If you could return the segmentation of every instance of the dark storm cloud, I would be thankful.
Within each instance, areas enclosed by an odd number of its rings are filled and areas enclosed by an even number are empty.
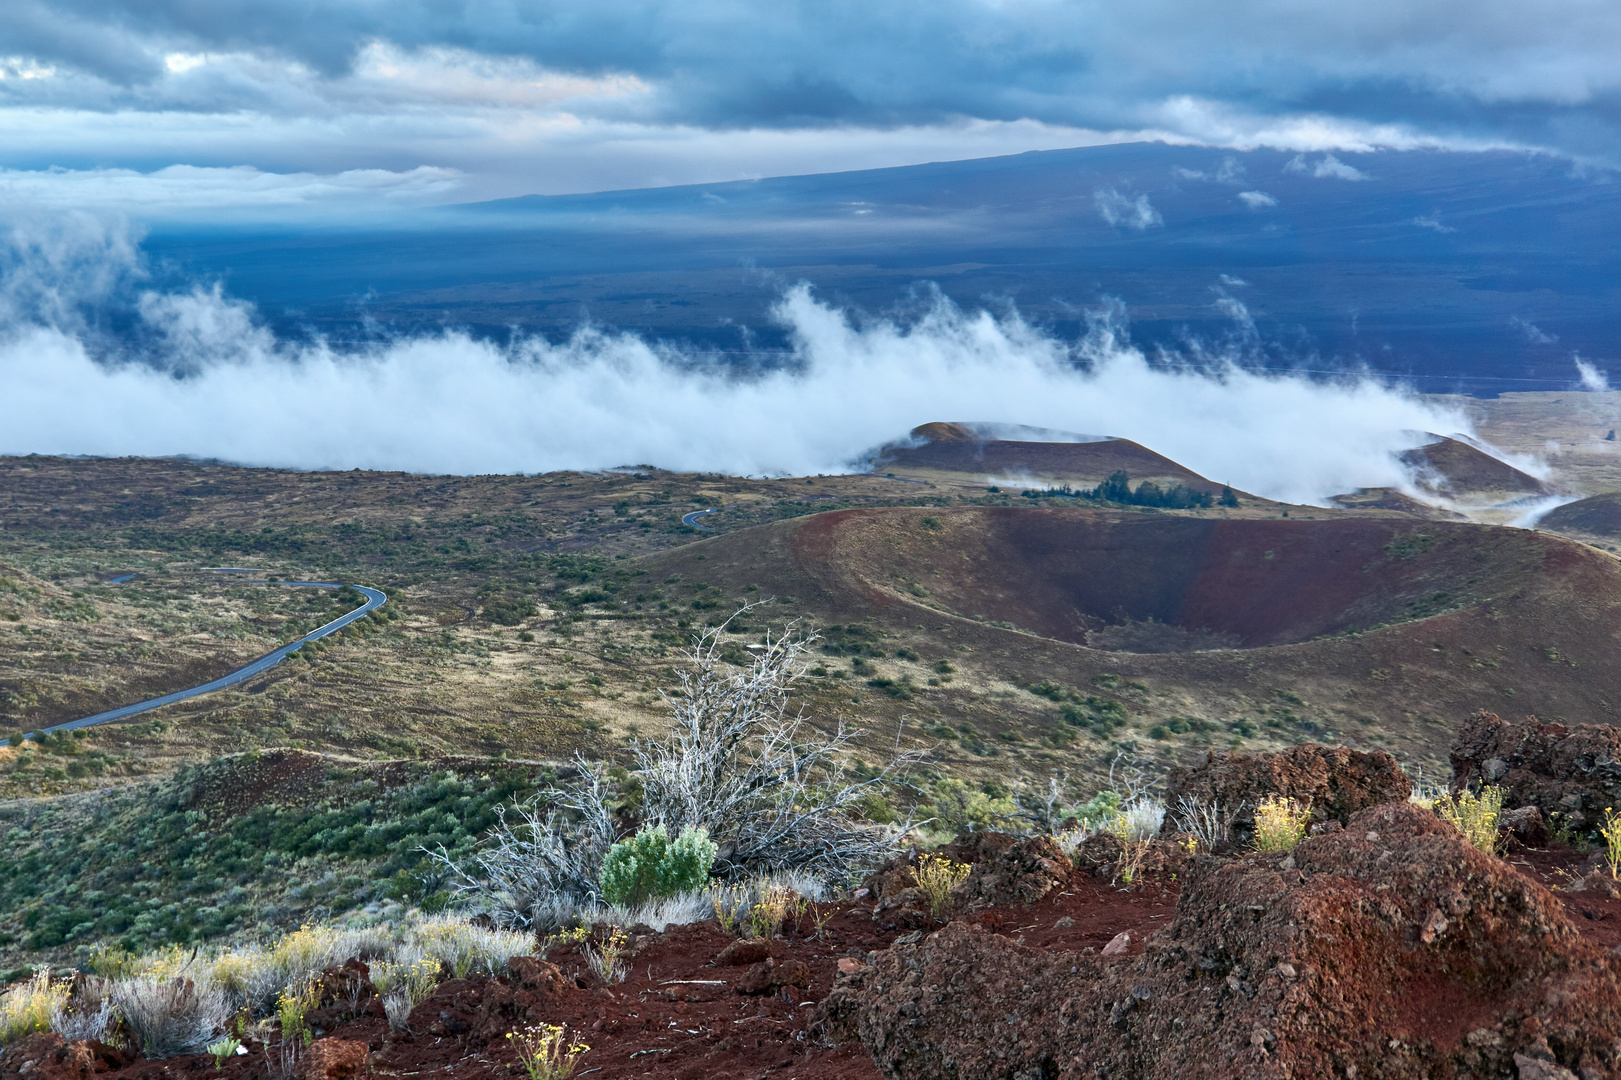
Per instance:
[[[599,116],[720,128],[924,124],[963,118],[1027,120],[1086,128],[1174,128],[1177,99],[1248,117],[1312,115],[1369,125],[1402,125],[1432,135],[1553,145],[1578,154],[1603,154],[1616,140],[1621,7],[1583,0],[1540,3],[1470,0],[1306,6],[1273,0],[1120,4],[971,0],[799,3],[752,0],[607,0],[567,3],[460,0],[302,0],[16,0],[0,9],[0,51],[91,77],[110,108],[127,107],[129,94],[165,79],[165,52],[230,52],[299,63],[322,78],[340,78],[369,43],[383,41],[408,49],[444,47],[529,60],[550,71],[586,76],[632,75],[651,86],[651,94],[601,103]],[[5,90],[13,102],[60,91],[8,81]],[[93,107],[94,92],[80,88],[75,103]],[[200,100],[176,105],[207,109]]]

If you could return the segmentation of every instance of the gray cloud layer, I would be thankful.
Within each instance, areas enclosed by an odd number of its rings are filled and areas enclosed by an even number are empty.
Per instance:
[[[965,124],[1036,124],[1027,146],[1083,142],[1080,132],[1141,132],[1227,145],[1353,150],[1376,146],[1507,145],[1545,147],[1583,159],[1621,165],[1617,127],[1621,114],[1621,6],[1599,0],[1373,0],[1360,4],[1148,0],[1131,4],[1050,0],[828,0],[818,4],[731,0],[594,0],[590,3],[507,0],[215,0],[12,0],[0,8],[0,106],[15,120],[7,165],[90,164],[96,147],[94,114],[115,114],[155,133],[148,154],[116,146],[95,164],[248,163],[284,171],[437,165],[475,170],[504,144],[564,153],[581,145],[628,144],[722,132],[962,129]],[[241,131],[242,119],[274,117],[273,130]],[[65,135],[47,121],[63,112],[78,118]]]

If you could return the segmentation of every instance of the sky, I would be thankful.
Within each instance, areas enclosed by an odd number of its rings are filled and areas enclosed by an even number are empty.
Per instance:
[[[766,475],[840,469],[927,420],[995,421],[1134,438],[1247,491],[1314,502],[1353,487],[1407,483],[1393,455],[1431,431],[1467,431],[1467,421],[1393,381],[1422,368],[1457,375],[1481,357],[1480,336],[1506,338],[1566,379],[1607,378],[1611,359],[1580,350],[1615,337],[1614,171],[1621,167],[1621,6],[1610,0],[1227,0],[821,0],[3,0],[0,20],[0,397],[9,407],[0,453],[189,454],[271,466],[527,472],[633,464]],[[840,174],[469,210],[425,209],[525,195],[571,194]],[[1390,331],[1445,316],[1440,345]],[[327,399],[368,403],[364,411],[309,407]],[[881,175],[854,171],[956,161]]]
[[[1058,0],[827,0],[814,4],[774,0],[11,0],[0,10],[0,206],[35,202],[139,213],[378,208],[837,171],[1153,138],[1221,147],[1333,152],[1355,169],[1355,154],[1381,148],[1522,148],[1552,152],[1580,166],[1621,166],[1621,6],[1604,0],[1380,0],[1351,4],[1306,0],[1137,0],[1131,4]]]

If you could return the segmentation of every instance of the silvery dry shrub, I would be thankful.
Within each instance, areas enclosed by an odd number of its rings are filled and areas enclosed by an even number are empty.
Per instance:
[[[706,830],[688,827],[671,843],[664,825],[660,824],[616,842],[604,856],[600,878],[603,899],[612,904],[631,906],[658,897],[672,896],[697,889],[707,881],[718,847],[709,839]]]

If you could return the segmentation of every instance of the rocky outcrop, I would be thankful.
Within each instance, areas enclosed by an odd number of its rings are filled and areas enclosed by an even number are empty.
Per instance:
[[[939,856],[971,866],[967,879],[952,890],[953,909],[970,910],[996,905],[1027,905],[1037,901],[1068,879],[1073,868],[1069,859],[1051,837],[1020,837],[994,831],[963,834],[937,852]],[[856,896],[874,904],[874,915],[885,914],[896,924],[911,929],[935,925],[927,895],[916,886],[916,852],[894,858],[866,878]]]
[[[1070,860],[1052,838],[1043,836],[1017,838],[1007,834],[991,832],[962,835],[939,852],[943,856],[972,866],[967,879],[952,891],[956,905],[972,908],[994,905],[1028,905],[1039,900],[1068,879],[1073,869]]]
[[[1306,744],[1280,752],[1253,754],[1211,752],[1205,763],[1191,768],[1173,768],[1169,774],[1166,801],[1174,814],[1183,798],[1216,806],[1231,819],[1234,846],[1242,849],[1253,832],[1255,807],[1269,795],[1310,803],[1314,823],[1337,821],[1343,826],[1354,813],[1372,806],[1409,799],[1412,784],[1393,756],[1382,751],[1363,751]]]
[[[1502,788],[1505,808],[1536,806],[1545,817],[1559,813],[1570,827],[1579,831],[1599,825],[1605,808],[1621,808],[1621,728],[1605,725],[1543,724],[1533,716],[1515,724],[1482,709],[1466,722],[1451,753],[1454,790],[1488,784]]]
[[[808,966],[800,960],[789,960],[779,963],[774,959],[768,958],[750,966],[735,986],[736,993],[745,995],[757,995],[780,992],[790,987],[802,990],[809,986],[810,975]]]
[[[452,995],[450,1008],[436,1011],[420,1009],[412,1014],[411,1021],[417,1021],[419,1012],[430,1012],[423,1019],[455,1034],[471,1029],[483,1040],[495,1042],[504,1038],[505,1033],[545,1021],[563,995],[574,988],[574,983],[554,964],[532,956],[517,956],[509,959],[505,975],[486,984],[475,1002],[463,1002],[461,995]],[[453,984],[447,983],[440,987],[441,992]]]
[[[843,974],[822,1006],[818,1029],[830,1038],[859,1038],[892,1080],[1042,1080],[1348,1077],[1406,1080],[1422,1077],[1621,1077],[1621,960],[1579,937],[1556,897],[1500,860],[1475,850],[1452,828],[1427,811],[1400,801],[1351,813],[1346,827],[1303,841],[1291,856],[1250,854],[1230,861],[1201,857],[1190,869],[1174,921],[1138,956],[1104,957],[1025,949],[981,927],[956,922],[915,945],[898,945]]]

